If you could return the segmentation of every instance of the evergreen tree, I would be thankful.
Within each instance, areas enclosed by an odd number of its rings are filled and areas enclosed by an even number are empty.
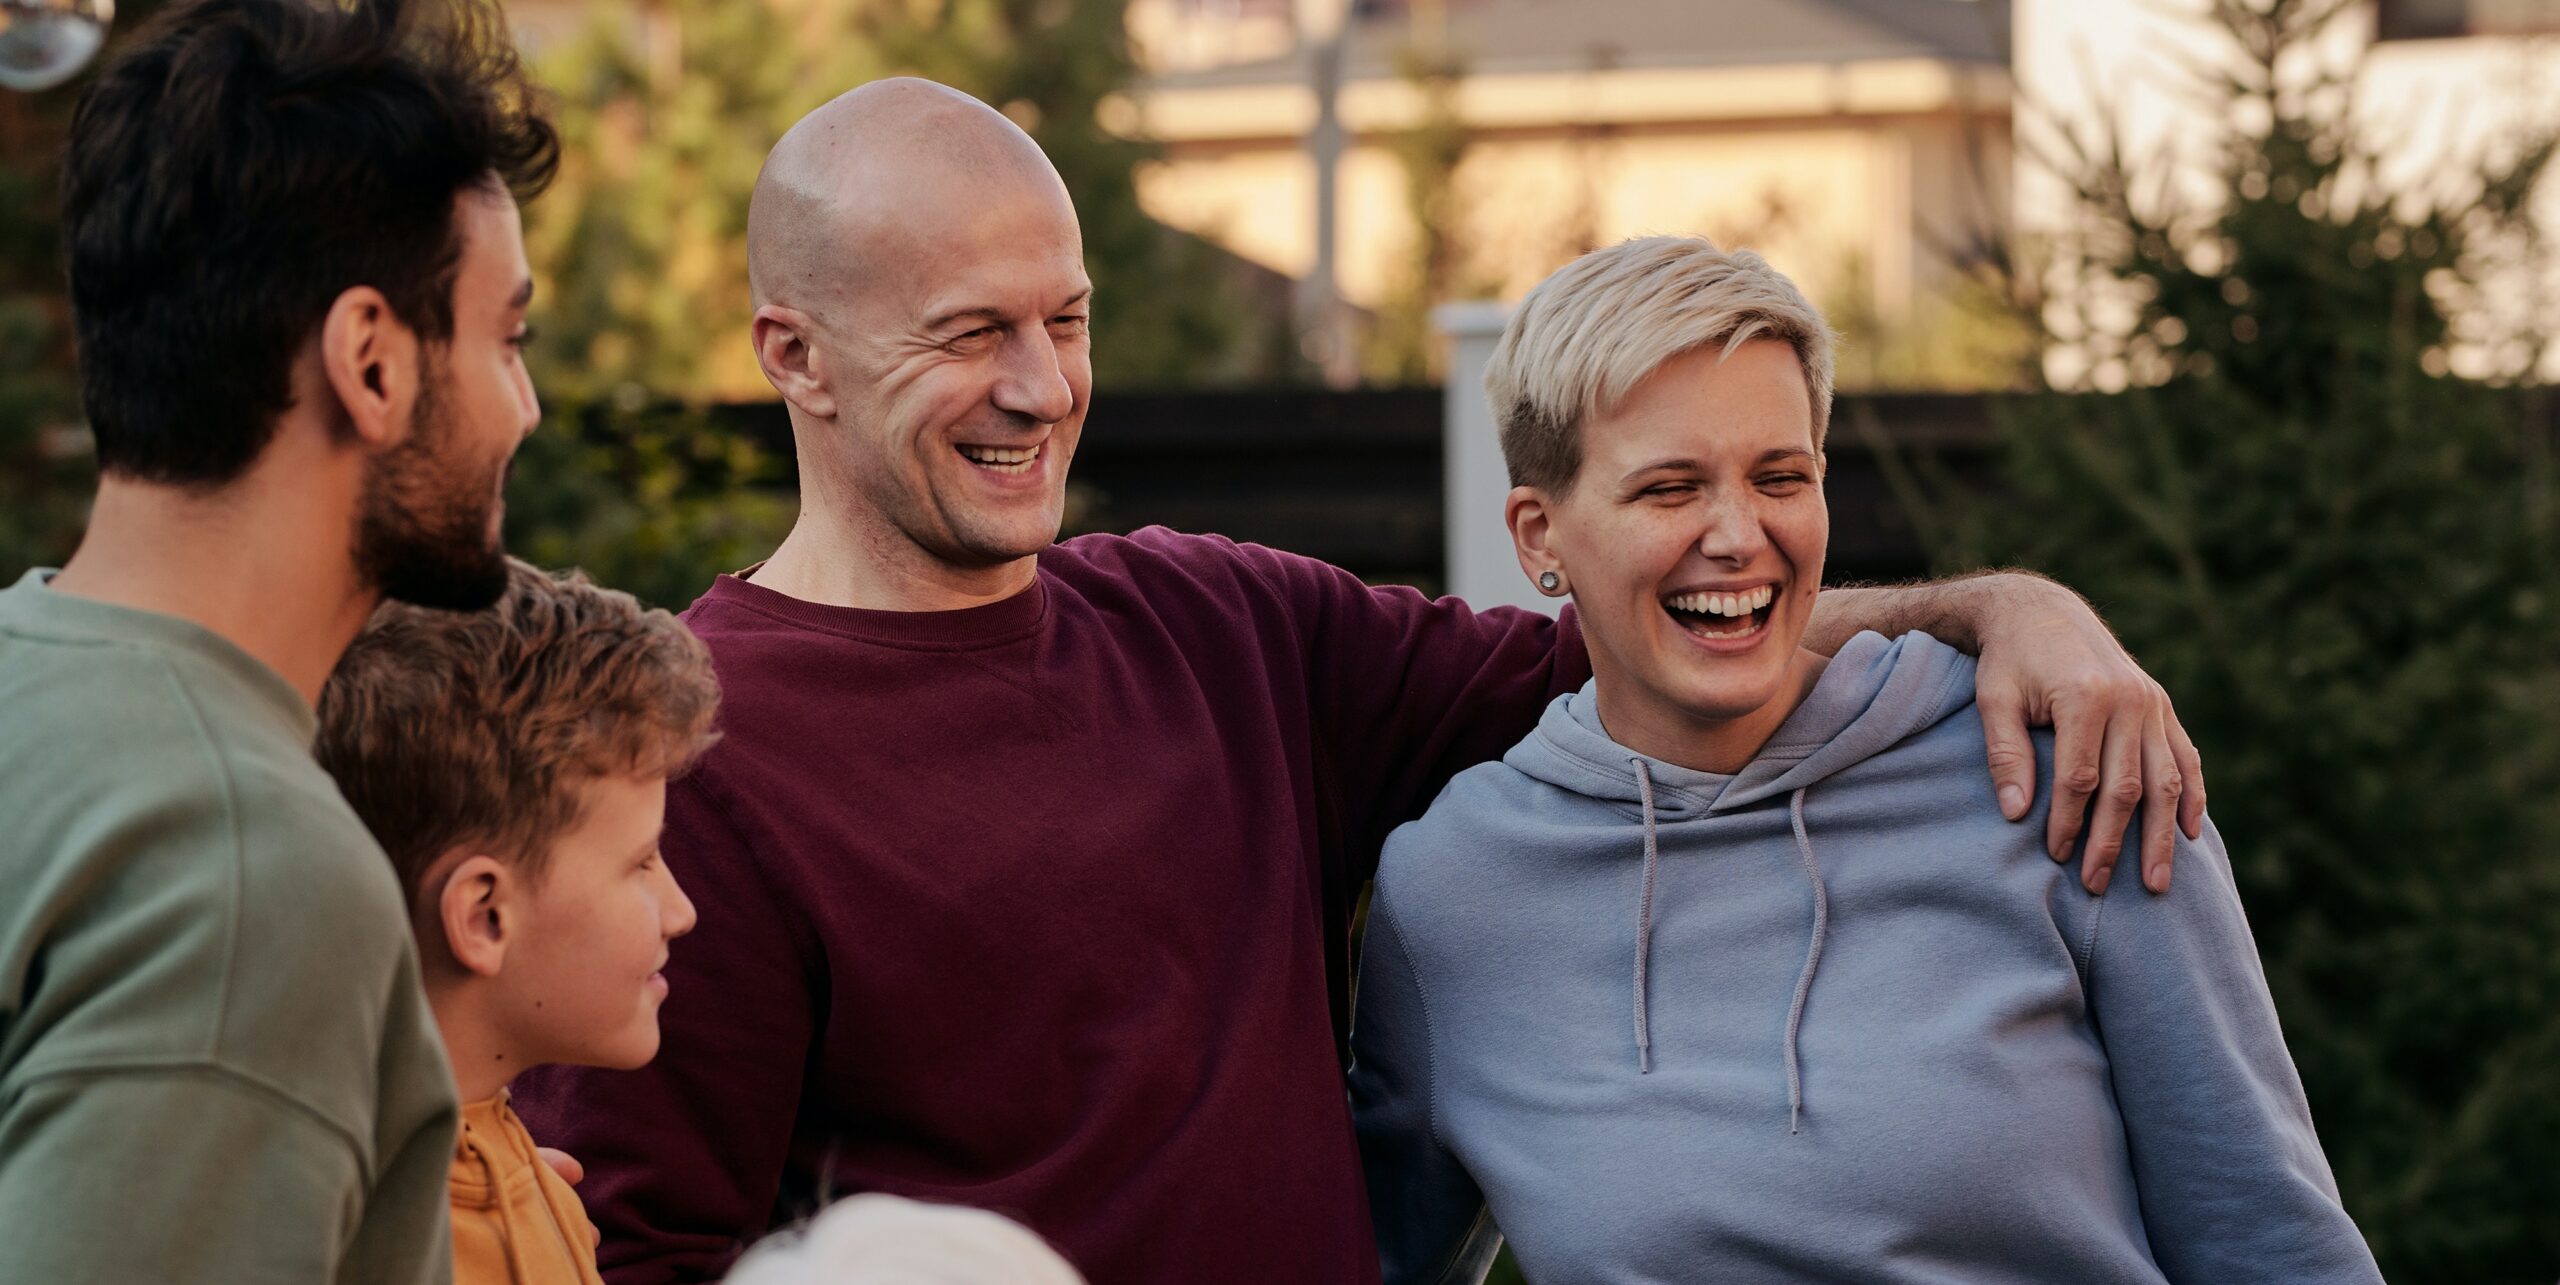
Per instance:
[[[844,89],[887,72],[868,42],[847,38],[856,1],[599,0],[576,38],[539,58],[536,69],[555,95],[564,159],[555,187],[528,211],[528,250],[539,274],[537,384],[548,395],[579,403],[603,400],[628,409],[657,396],[699,402],[769,396],[749,344],[745,234],[748,200],[768,149],[796,119]]]
[[[2394,1282],[2549,1282],[2560,1256],[2560,767],[2560,496],[2548,393],[2526,386],[2546,336],[2510,325],[2483,301],[2489,282],[2546,268],[2524,207],[2552,151],[2548,139],[2517,144],[2458,182],[2396,187],[2348,122],[2355,70],[2324,65],[2319,34],[2354,10],[2342,0],[2214,0],[2229,56],[2201,72],[2219,139],[2220,202],[2195,203],[2105,139],[2087,140],[2061,160],[2080,190],[2081,217],[2049,262],[2055,300],[2036,311],[2070,386],[2013,403],[2006,417],[2005,490],[1970,513],[1953,562],[2014,561],[2046,570],[2089,595],[2172,694],[2209,767],[2212,815],[2227,841],[2284,1025],[2345,1198]]]
[[[788,529],[794,505],[776,485],[782,465],[752,441],[714,423],[712,403],[769,395],[749,345],[745,235],[747,203],[767,150],[795,120],[842,88],[881,73],[865,44],[811,36],[849,23],[854,0],[810,0],[794,5],[693,0],[600,0],[572,40],[540,57],[536,70],[551,89],[564,152],[558,181],[527,213],[527,248],[538,278],[534,322],[542,336],[528,352],[547,422],[520,450],[509,491],[508,538],[512,551],[544,565],[575,565],[658,606],[682,607],[715,578],[768,552]]]

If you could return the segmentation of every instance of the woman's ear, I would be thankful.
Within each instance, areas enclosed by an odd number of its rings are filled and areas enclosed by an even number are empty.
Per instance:
[[[1513,487],[1505,502],[1505,516],[1522,570],[1545,596],[1565,596],[1571,589],[1561,559],[1552,546],[1551,499],[1542,489],[1528,486]]]
[[[434,891],[436,918],[451,956],[464,971],[476,976],[494,976],[501,970],[513,923],[509,896],[516,874],[505,864],[488,855],[470,855],[452,865]]]

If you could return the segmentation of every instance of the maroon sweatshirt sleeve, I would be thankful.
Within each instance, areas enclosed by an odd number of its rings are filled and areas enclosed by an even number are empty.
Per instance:
[[[1321,757],[1341,813],[1340,844],[1354,892],[1373,875],[1378,852],[1390,830],[1419,816],[1456,771],[1497,758],[1531,731],[1548,701],[1587,682],[1591,668],[1574,612],[1568,607],[1559,620],[1508,606],[1478,612],[1453,596],[1431,600],[1408,586],[1371,587],[1346,571],[1312,559],[1245,544],[1243,554],[1288,598],[1301,629]]]
[[[668,866],[699,910],[698,928],[669,953],[669,995],[660,1008],[661,1052],[650,1065],[634,1072],[554,1065],[520,1077],[515,1090],[522,1115],[541,1144],[564,1148],[592,1174],[578,1193],[603,1234],[598,1266],[613,1285],[713,1280],[771,1224],[816,1031],[806,920],[782,913],[738,833],[710,768],[669,784],[664,849]]]
[[[1323,944],[1336,1060],[1347,1068],[1355,958],[1350,910],[1374,875],[1381,846],[1393,828],[1418,817],[1457,771],[1496,758],[1532,730],[1546,702],[1587,682],[1591,667],[1575,614],[1569,606],[1558,619],[1511,607],[1478,612],[1453,596],[1430,600],[1409,586],[1371,586],[1327,563],[1246,544],[1240,553],[1283,596],[1298,627],[1313,721],[1320,845],[1317,874],[1326,907]]]

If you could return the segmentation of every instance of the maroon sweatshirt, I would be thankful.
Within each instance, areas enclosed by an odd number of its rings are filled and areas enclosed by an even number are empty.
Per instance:
[[[1342,1079],[1353,909],[1388,831],[1419,814],[1454,771],[1497,755],[1528,732],[1546,701],[1588,677],[1579,631],[1518,610],[1475,612],[1286,553],[1153,529],[1131,537],[1081,536],[1041,554],[1036,586],[1002,603],[938,614],[818,606],[725,576],[684,616],[710,645],[724,690],[723,741],[670,791],[665,856],[700,910],[699,927],[673,946],[660,1054],[636,1073],[555,1067],[520,1080],[515,1102],[539,1138],[582,1159],[605,1275],[617,1285],[714,1278],[747,1242],[843,1193],[878,1191],[999,1210],[1043,1233],[1098,1285],[1375,1282],[1379,1271]]]

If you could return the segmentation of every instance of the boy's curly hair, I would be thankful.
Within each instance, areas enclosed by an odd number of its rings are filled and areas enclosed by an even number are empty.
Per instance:
[[[448,612],[386,601],[340,662],[320,697],[316,756],[392,859],[406,895],[414,898],[431,863],[457,846],[476,845],[540,878],[550,843],[582,820],[575,785],[599,777],[673,775],[687,768],[715,739],[718,690],[707,647],[663,609],[645,609],[628,593],[599,587],[575,570],[555,575],[510,557],[507,593],[487,612]]]

